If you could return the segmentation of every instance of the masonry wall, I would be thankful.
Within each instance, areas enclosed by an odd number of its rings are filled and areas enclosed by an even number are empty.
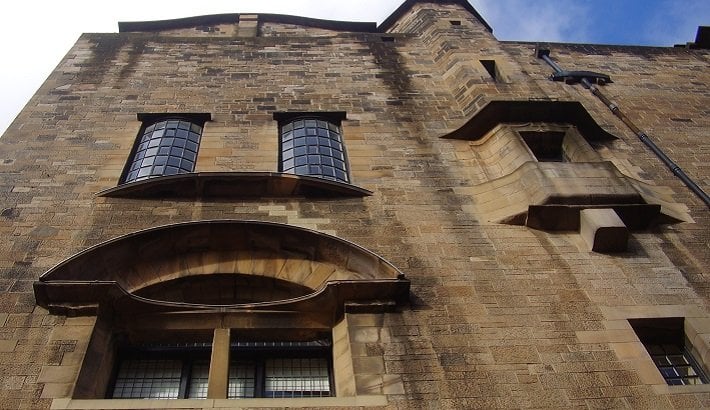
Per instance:
[[[93,319],[55,316],[35,304],[31,283],[54,265],[88,247],[131,232],[184,221],[227,219],[271,221],[309,228],[357,243],[389,260],[412,280],[410,304],[377,319],[377,338],[353,342],[353,354],[382,357],[382,375],[367,380],[402,380],[392,387],[371,387],[387,396],[389,408],[568,408],[575,407],[690,408],[710,406],[710,388],[664,388],[625,318],[681,315],[691,319],[701,347],[710,341],[708,310],[709,212],[606,108],[581,86],[549,82],[550,68],[534,56],[534,44],[498,41],[463,7],[422,2],[415,5],[389,33],[352,33],[275,24],[264,26],[259,37],[233,37],[237,29],[173,31],[165,35],[153,33],[85,34],[77,42],[0,140],[0,187],[3,197],[0,225],[0,408],[49,408],[53,400],[69,397]],[[439,138],[460,126],[489,101],[507,99],[579,100],[603,128],[620,139],[593,148],[629,177],[667,188],[671,201],[685,207],[692,220],[632,233],[628,251],[618,254],[591,253],[577,233],[540,231],[520,226],[491,223],[482,217],[468,188],[487,181],[469,142]],[[346,111],[342,129],[353,183],[374,192],[372,196],[354,199],[267,198],[205,201],[116,199],[96,196],[99,191],[116,186],[140,127],[137,112],[209,112],[213,119],[205,125],[196,171],[277,171],[279,130],[272,114],[277,111]],[[564,68],[610,73],[615,82],[602,89],[702,186],[710,187],[708,162],[709,52],[701,50],[548,44],[553,58]],[[478,61],[495,58],[505,77],[495,83]]]

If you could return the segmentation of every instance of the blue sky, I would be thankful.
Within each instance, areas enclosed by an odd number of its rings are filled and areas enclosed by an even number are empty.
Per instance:
[[[5,61],[0,66],[0,133],[6,128],[69,49],[82,32],[116,32],[118,21],[139,21],[165,19],[218,13],[260,12],[299,15],[327,19],[381,22],[404,1],[402,0],[203,0],[123,0],[119,2],[108,2],[97,0],[23,0],[19,1],[4,1],[0,6],[4,21],[0,28],[0,53]],[[471,2],[494,29],[494,34],[502,40],[537,41],[667,46],[694,41],[697,25],[710,25],[710,0],[471,0]]]
[[[710,25],[710,1],[704,0],[595,0],[591,1],[571,0],[563,1],[541,0],[530,1],[518,0],[474,0],[471,4],[478,5],[479,10],[492,26],[497,38],[507,40],[552,41],[605,44],[640,45],[669,46],[694,40],[698,25]]]

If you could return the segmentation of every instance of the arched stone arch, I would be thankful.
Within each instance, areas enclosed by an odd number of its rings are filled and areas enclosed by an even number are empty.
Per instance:
[[[119,304],[125,309],[158,310],[182,309],[271,309],[275,308],[301,311],[315,309],[326,300],[341,307],[350,300],[360,305],[402,302],[407,297],[409,282],[400,271],[379,256],[350,242],[314,231],[282,224],[251,221],[216,220],[181,223],[148,229],[116,238],[89,248],[67,259],[43,274],[35,284],[37,303],[56,313],[94,314],[100,303]],[[276,294],[294,296],[281,299],[258,298],[245,302],[237,298],[235,303],[223,303],[225,298],[219,298],[217,303],[194,303],[194,301],[160,297],[160,292],[148,292],[177,280],[188,286],[192,282],[205,284],[205,278],[217,275],[223,279],[234,274],[235,291],[241,291],[238,278],[259,278],[267,283],[291,283],[296,291]]]

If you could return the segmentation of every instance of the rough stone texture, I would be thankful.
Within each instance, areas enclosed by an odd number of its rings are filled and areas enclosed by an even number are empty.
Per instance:
[[[476,18],[456,4],[415,3],[387,33],[358,33],[273,23],[262,25],[257,37],[239,37],[237,25],[178,29],[162,33],[83,34],[0,140],[0,191],[4,198],[0,220],[0,403],[0,408],[44,408],[65,406],[90,336],[86,329],[56,333],[78,319],[50,315],[35,304],[32,282],[54,265],[91,246],[139,230],[179,222],[214,219],[259,220],[303,226],[351,241],[389,260],[412,280],[410,305],[367,324],[354,323],[348,331],[359,394],[384,394],[389,408],[691,408],[710,406],[710,388],[666,387],[628,326],[627,318],[682,316],[704,324],[691,326],[693,348],[709,364],[708,287],[710,212],[604,105],[580,86],[547,81],[551,69],[534,55],[535,44],[497,41]],[[664,189],[671,202],[682,205],[693,220],[632,232],[627,251],[616,255],[593,254],[576,232],[547,232],[516,225],[496,224],[483,217],[473,188],[491,180],[471,141],[439,139],[462,125],[490,100],[565,100],[581,102],[603,128],[620,139],[593,145],[597,155],[631,178]],[[273,111],[347,111],[342,127],[353,183],[374,192],[371,197],[339,199],[278,198],[210,201],[106,198],[94,193],[116,186],[140,127],[137,112],[210,112],[214,120],[206,124],[195,171],[277,171],[278,130]],[[601,89],[704,189],[710,189],[708,130],[710,126],[709,51],[680,48],[545,44],[562,68],[609,73],[615,82]],[[494,82],[479,60],[495,60],[506,81]],[[76,326],[93,327],[91,320]]]

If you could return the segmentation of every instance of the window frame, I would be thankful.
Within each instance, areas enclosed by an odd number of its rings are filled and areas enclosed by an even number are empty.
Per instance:
[[[334,374],[333,359],[333,344],[329,336],[311,340],[298,341],[276,340],[255,342],[247,341],[231,341],[229,345],[229,354],[226,365],[230,369],[232,364],[250,362],[253,367],[253,396],[237,397],[229,397],[230,376],[227,372],[227,390],[224,397],[229,400],[286,398],[288,399],[337,397]],[[183,399],[203,400],[209,398],[207,390],[204,397],[191,397],[189,393],[193,376],[192,371],[195,363],[201,361],[207,362],[208,372],[207,386],[209,390],[213,354],[212,352],[219,342],[215,339],[212,343],[182,343],[170,345],[154,343],[149,343],[133,346],[129,345],[118,347],[115,353],[115,360],[104,398],[117,400],[138,399],[166,400]],[[181,372],[177,397],[116,397],[115,393],[122,364],[128,360],[176,360],[180,362]],[[273,359],[298,359],[296,358],[319,359],[325,360],[328,379],[328,395],[298,395],[296,390],[292,390],[293,395],[271,396],[266,394],[267,361]]]
[[[329,397],[337,397],[335,386],[332,350],[332,342],[328,338],[305,342],[291,342],[297,346],[281,347],[259,346],[238,346],[243,343],[250,344],[250,342],[231,342],[230,349],[229,367],[234,362],[240,362],[240,353],[247,353],[249,358],[243,361],[252,361],[255,367],[254,378],[254,396],[245,398],[287,398],[291,399],[302,398]],[[327,367],[329,388],[327,396],[270,396],[266,394],[266,382],[267,378],[266,367],[267,361],[271,359],[297,359],[295,358],[324,359]],[[227,394],[227,399],[241,399],[241,397],[231,397]],[[315,344],[323,341],[322,345]]]
[[[172,346],[160,345],[126,346],[118,349],[109,384],[106,390],[106,399],[114,399],[118,400],[131,399],[155,399],[159,400],[170,399],[205,399],[202,397],[190,397],[190,384],[193,378],[192,371],[192,366],[199,361],[207,361],[209,370],[211,347],[211,343],[202,343],[201,346],[197,343],[191,346],[185,344]],[[142,397],[115,397],[115,391],[121,366],[125,360],[176,360],[180,361],[181,367],[181,373],[178,396],[174,398]]]
[[[668,386],[693,385],[706,385],[710,382],[703,364],[695,358],[691,350],[692,345],[687,338],[685,331],[685,318],[679,317],[665,317],[659,318],[628,319],[630,325],[651,359],[659,374]],[[678,353],[670,354],[668,352],[658,353],[653,352],[655,346],[662,346],[662,350],[666,350],[665,346],[673,346]],[[679,367],[685,367],[693,370],[696,375],[682,376],[675,369]],[[680,356],[688,363],[682,364],[672,364],[667,356]],[[673,369],[677,376],[670,376],[662,369]],[[663,357],[668,360],[669,365],[661,365],[658,360]],[[701,383],[685,383],[685,378],[697,380]],[[680,381],[680,383],[673,383],[673,381]]]
[[[193,172],[196,168],[199,154],[199,150],[204,132],[204,127],[206,122],[211,120],[211,114],[207,113],[139,113],[136,120],[141,121],[141,125],[137,133],[119,179],[119,185],[128,184],[162,176],[176,175]],[[184,157],[179,157],[181,164],[176,174],[152,174],[153,166],[151,166],[151,173],[144,176],[128,179],[140,150],[141,142],[145,135],[147,129],[161,122],[166,122],[169,121],[179,121],[191,123],[190,130],[193,125],[200,126],[199,140],[195,143],[196,147],[194,151],[195,156],[194,160],[189,160],[193,163],[192,170],[188,172],[180,172]],[[178,156],[167,155],[168,158],[173,158]],[[170,144],[170,151],[175,147]]]
[[[278,172],[302,176],[309,176],[346,184],[352,184],[352,178],[347,150],[343,135],[342,121],[346,119],[346,114],[342,112],[283,112],[274,114],[274,119],[278,121]],[[306,141],[302,146],[306,148],[306,152],[296,156],[296,147],[284,148],[284,145],[296,140],[297,136],[293,136],[287,142],[284,137],[287,132],[284,128],[299,121],[308,121],[310,120],[321,121],[327,124],[325,129],[316,125],[316,129],[324,129],[328,132],[328,136],[314,135],[319,141],[315,144],[307,144],[308,135],[301,136]],[[317,166],[321,168],[323,159],[334,161],[332,165],[324,164],[328,167],[333,169],[333,175],[328,175],[321,169],[319,173],[311,173],[310,166]],[[336,150],[342,154],[342,158],[321,151],[322,147],[329,151]],[[331,135],[331,126],[338,128],[336,132],[339,140],[334,140]],[[319,164],[312,164],[307,160],[312,156],[317,156]],[[299,172],[295,169],[300,166],[304,166],[309,168],[307,173]],[[323,137],[329,141],[328,147],[319,145]],[[296,157],[306,159],[306,164],[296,164]],[[285,159],[285,151],[291,149],[293,153],[292,157]],[[333,140],[340,145],[340,149],[333,148],[330,144]],[[293,158],[293,166],[285,166],[285,162]],[[317,147],[317,152],[310,153],[310,147]],[[342,163],[342,169],[336,165],[336,161]],[[338,175],[338,170],[342,171],[344,178]],[[304,123],[303,130],[307,128]],[[295,132],[292,128],[291,132]]]

